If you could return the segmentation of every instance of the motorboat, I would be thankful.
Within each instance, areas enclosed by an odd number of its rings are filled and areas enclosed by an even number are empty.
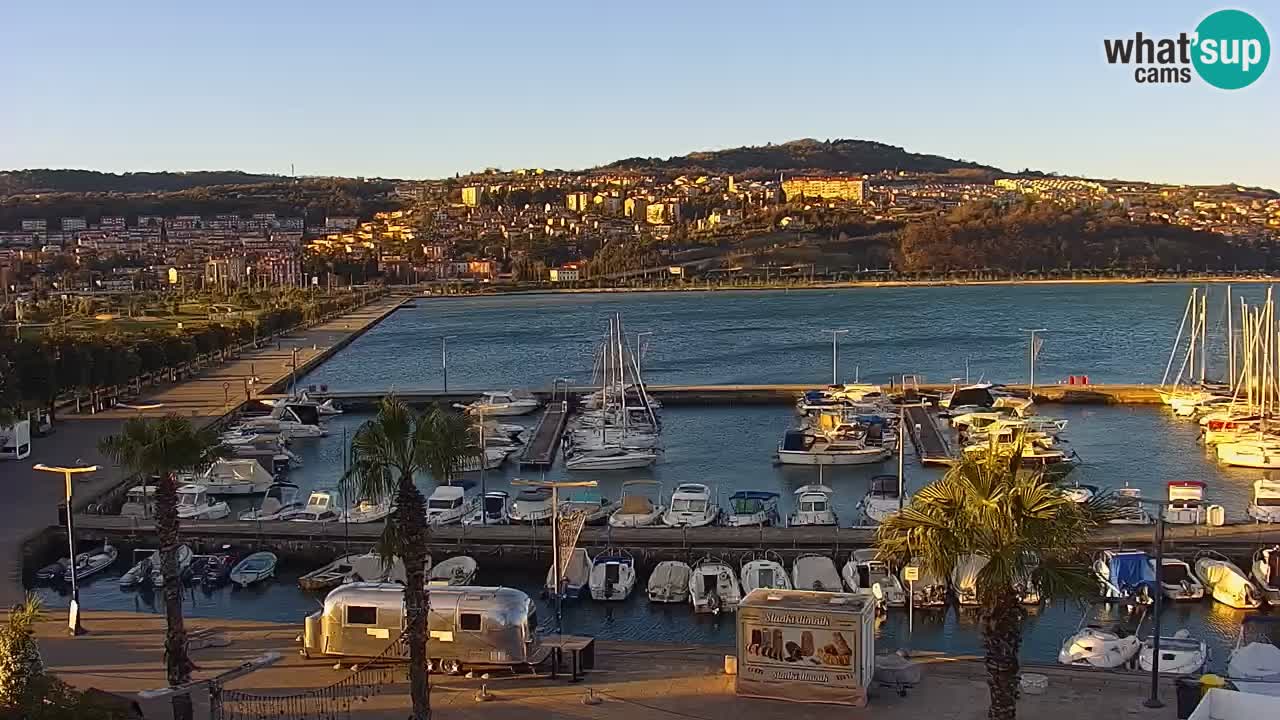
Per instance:
[[[431,567],[427,573],[427,581],[429,585],[468,586],[472,584],[478,571],[478,563],[472,557],[460,555],[442,561]]]
[[[575,548],[567,563],[563,575],[560,579],[560,594],[565,598],[578,598],[589,586],[592,564],[592,558],[584,548]],[[557,593],[556,582],[556,569],[554,565],[548,569],[545,585],[547,592],[553,596]]]
[[[1251,567],[1252,578],[1257,585],[1265,600],[1273,606],[1280,606],[1280,544],[1269,548],[1261,548],[1255,553]]]
[[[777,452],[778,461],[782,464],[799,465],[855,465],[881,463],[892,455],[892,447],[883,445],[869,445],[864,440],[822,434],[807,430],[788,430],[779,444]]]
[[[583,497],[562,501],[560,511],[562,513],[580,512],[584,513],[583,525],[604,525],[620,505],[610,498],[600,497],[589,498]]]
[[[1139,652],[1141,645],[1139,638],[1133,635],[1124,635],[1095,626],[1088,626],[1079,629],[1065,640],[1058,657],[1060,664],[1105,669],[1121,668],[1129,664]]]
[[[209,589],[220,587],[229,582],[230,573],[237,561],[227,545],[223,545],[221,552],[200,556],[192,560],[192,576],[193,580],[200,583],[202,587]],[[197,558],[204,560],[197,567]]]
[[[510,495],[504,491],[488,491],[483,496],[480,504],[463,523],[470,525],[508,525],[511,521],[509,513],[511,506]]]
[[[1262,416],[1234,417],[1229,415],[1222,417],[1210,417],[1218,413],[1202,416],[1201,424],[1204,445],[1208,446],[1239,441],[1260,434]]]
[[[707,485],[695,483],[684,483],[677,486],[671,496],[670,505],[662,517],[663,524],[673,527],[702,527],[714,523],[719,514],[719,507],[712,502],[711,491]]]
[[[689,565],[683,562],[669,560],[660,562],[651,573],[647,582],[647,593],[649,601],[660,603],[683,603],[689,601],[690,591],[690,579],[692,571]]]
[[[993,407],[995,403],[994,385],[990,383],[978,383],[969,385],[956,387],[950,392],[943,394],[938,403],[939,407],[947,410],[954,414],[963,409],[968,412]]]
[[[428,497],[426,503],[426,520],[428,524],[442,526],[461,523],[463,519],[473,514],[479,506],[480,498],[475,483],[468,480],[460,480],[450,484],[437,486]]]
[[[287,519],[289,514],[303,509],[303,504],[299,499],[300,491],[296,484],[289,482],[275,482],[267,489],[261,504],[257,508],[241,512],[238,517],[244,521],[266,521]]]
[[[722,516],[724,525],[732,527],[759,527],[776,525],[779,521],[778,506],[779,494],[771,491],[749,490],[739,490],[728,497],[729,509]]]
[[[539,408],[541,404],[539,400],[527,391],[515,390],[491,391],[482,393],[479,399],[467,405],[456,405],[468,414],[486,417],[504,417],[525,415]]]
[[[876,598],[878,604],[883,607],[905,607],[907,596],[901,582],[884,561],[878,559],[876,550],[872,548],[853,550],[851,558],[842,568],[841,576],[850,592],[870,594]]]
[[[740,570],[741,587],[744,596],[755,589],[762,588],[790,590],[793,586],[780,558],[776,553],[766,552],[744,562]]]
[[[1166,523],[1198,525],[1204,523],[1206,511],[1204,503],[1205,483],[1198,481],[1169,481],[1167,485],[1167,503],[1164,509],[1164,519]]]
[[[598,429],[588,428],[575,429],[565,436],[564,444],[568,453],[573,454],[578,452],[598,450],[613,447],[635,450],[655,450],[661,446],[660,437],[653,431],[631,427],[626,428],[606,426]]]
[[[284,406],[305,407],[314,407],[317,414],[321,416],[331,416],[343,414],[343,410],[338,407],[332,398],[320,401],[312,397],[308,391],[302,390],[286,398],[274,399],[263,399],[259,401],[271,408]]]
[[[179,519],[202,520],[216,520],[228,517],[230,513],[229,505],[224,501],[215,502],[211,499],[205,486],[196,484],[186,484],[178,488],[177,513]]]
[[[118,583],[121,588],[129,588],[138,586],[149,581],[152,569],[158,566],[160,561],[160,555],[158,550],[134,550],[134,564],[119,579]]]
[[[689,582],[689,595],[695,613],[706,613],[719,614],[723,612],[734,612],[742,597],[737,575],[731,567],[719,559],[707,557],[701,560],[693,567]]]
[[[403,562],[398,556],[385,560],[378,552],[368,552],[361,554],[353,554],[340,557],[302,576],[299,580],[300,589],[310,592],[327,591],[344,584],[356,582],[394,582],[405,584],[406,574]],[[429,556],[426,561],[424,571],[428,571],[433,567]]]
[[[1112,524],[1135,525],[1151,525],[1154,521],[1151,516],[1141,504],[1141,492],[1139,488],[1123,487],[1115,490],[1115,514],[1107,523]]]
[[[359,524],[375,522],[383,520],[396,511],[393,497],[388,496],[379,500],[368,498],[361,498],[354,506],[340,510],[338,520],[354,524]]]
[[[794,561],[792,569],[792,586],[797,590],[807,590],[827,592],[839,592],[843,590],[843,586],[840,575],[834,563],[829,557],[813,554],[807,554],[799,557]]]
[[[1257,609],[1263,601],[1261,592],[1241,569],[1223,555],[1210,551],[1204,551],[1197,556],[1194,567],[1196,576],[1209,591],[1215,600],[1233,608],[1242,609]]]
[[[90,551],[77,554],[73,563],[68,563],[63,572],[62,579],[69,583],[73,578],[78,581],[85,579],[111,566],[116,560],[118,556],[118,549],[104,542],[100,548]]]
[[[155,506],[155,495],[158,485],[143,485],[130,488],[126,494],[126,499],[120,511],[121,517],[130,517],[146,519],[153,517]]]
[[[927,566],[917,557],[902,569],[903,583],[908,587],[910,600],[915,608],[943,607],[947,604],[948,586],[947,580],[932,573]],[[908,568],[915,568],[918,575],[917,579],[913,582],[905,580]]]
[[[301,576],[298,582],[300,589],[309,592],[316,592],[327,591],[347,583],[357,581],[354,566],[354,561],[361,556],[353,554],[340,557],[320,567]]]
[[[1280,523],[1280,481],[1263,479],[1258,479],[1253,484],[1253,497],[1248,509],[1248,514],[1258,522],[1271,523]]]
[[[609,547],[594,558],[589,579],[589,588],[592,599],[599,601],[624,601],[631,593],[636,583],[635,561],[631,553],[621,548]]]
[[[656,462],[658,454],[655,449],[630,448],[615,446],[607,446],[599,449],[574,451],[565,459],[565,469],[572,471],[613,470],[648,467]]]
[[[1133,550],[1108,549],[1102,551],[1095,560],[1093,568],[1100,585],[1100,594],[1103,598],[1119,600],[1131,600],[1139,604],[1151,604],[1157,591],[1154,567],[1145,551]]]
[[[483,455],[483,469],[487,471],[499,468],[516,449],[514,446],[508,447],[485,446],[481,452],[467,457],[461,460],[457,468],[458,473],[475,473],[480,472]]]
[[[192,549],[187,545],[183,544],[178,547],[175,554],[177,577],[181,580],[186,578],[189,574],[194,555]],[[156,588],[161,588],[166,584],[163,572],[163,559],[161,551],[156,551],[151,565],[150,576],[151,585]]]
[[[319,409],[314,405],[286,403],[272,407],[268,416],[249,418],[238,425],[237,429],[255,432],[277,433],[290,438],[315,438],[327,435],[327,430],[321,422]]]
[[[900,497],[900,479],[894,475],[877,475],[871,478],[869,490],[864,497],[860,507],[870,523],[879,524],[911,501],[908,497]]]
[[[1220,443],[1216,445],[1215,450],[1218,461],[1228,465],[1240,467],[1264,469],[1280,469],[1280,439],[1257,438],[1259,439],[1243,439],[1232,442]]]
[[[838,520],[832,504],[833,489],[825,485],[811,485],[802,486],[794,491],[796,502],[796,510],[788,517],[788,526],[832,526],[837,525]]]
[[[1180,675],[1193,675],[1198,674],[1208,659],[1208,648],[1204,641],[1193,638],[1188,630],[1180,629],[1171,636],[1160,636],[1160,657],[1159,670],[1161,674]],[[1154,639],[1150,635],[1143,639],[1138,655],[1138,665],[1144,671],[1151,672],[1154,662]]]
[[[1160,588],[1166,598],[1173,601],[1190,600],[1199,600],[1204,597],[1205,589],[1203,585],[1196,577],[1189,563],[1175,557],[1163,556],[1159,578]],[[1156,558],[1149,558],[1149,563],[1153,573],[1156,566]]]
[[[207,491],[213,495],[248,495],[265,493],[276,481],[256,460],[241,458],[216,460],[204,473],[197,476],[180,477],[179,479],[198,483],[206,487]]]
[[[540,524],[550,522],[555,510],[552,503],[553,494],[551,489],[538,487],[521,490],[517,493],[509,509],[509,517],[511,521],[517,523]]]
[[[651,480],[632,480],[622,483],[620,507],[611,514],[608,521],[611,527],[625,528],[630,527],[645,527],[660,523],[666,509],[661,504],[661,484]]]
[[[959,604],[963,606],[974,606],[979,604],[978,575],[989,562],[989,558],[978,555],[968,555],[958,558],[951,574],[951,585]]]
[[[308,522],[312,523],[331,522],[338,520],[338,513],[335,509],[334,493],[326,490],[313,490],[309,495],[306,503],[301,510],[290,512],[286,519],[292,522]]]
[[[250,554],[238,562],[231,570],[229,576],[231,581],[239,587],[244,588],[274,576],[278,560],[274,553],[267,551],[261,551]]]
[[[1274,637],[1276,623],[1280,623],[1280,617],[1272,616],[1248,615],[1242,620],[1235,648],[1231,652],[1227,666],[1227,674],[1238,691],[1280,697],[1280,649],[1268,636]],[[1246,638],[1255,638],[1246,643]]]
[[[1041,442],[1032,442],[1022,443],[1018,469],[1029,472],[1039,473],[1051,481],[1059,481],[1071,473],[1080,463],[1078,456],[1055,447],[1047,447]],[[964,446],[963,453],[980,455],[990,452],[991,444],[981,443]],[[1002,450],[1009,450],[1017,446],[999,445]]]

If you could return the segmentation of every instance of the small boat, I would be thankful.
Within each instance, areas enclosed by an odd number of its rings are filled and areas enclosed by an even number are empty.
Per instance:
[[[428,585],[464,586],[471,585],[478,570],[478,564],[473,558],[464,555],[454,557],[444,560],[430,568],[427,575]]]
[[[832,505],[833,491],[831,487],[823,485],[804,485],[793,492],[796,498],[796,510],[788,517],[788,526],[832,526],[837,525],[838,520]]]
[[[120,515],[124,517],[149,518],[153,516],[155,508],[155,494],[158,488],[156,484],[131,487],[127,492],[125,502],[120,511]]]
[[[952,588],[960,605],[965,606],[975,606],[979,604],[979,598],[977,586],[977,577],[982,570],[989,562],[988,558],[977,555],[967,555],[958,559],[951,573],[951,580]]]
[[[565,513],[580,511],[586,513],[582,524],[594,526],[606,524],[608,520],[618,508],[618,503],[609,498],[601,497],[591,497],[583,496],[576,498],[562,501],[560,512]]]
[[[299,498],[299,488],[295,483],[281,481],[274,483],[267,489],[262,502],[258,508],[245,511],[239,514],[239,519],[246,521],[266,521],[286,519],[289,514],[303,509],[303,505]]]
[[[792,584],[779,556],[775,553],[767,551],[759,556],[749,560],[742,565],[740,572],[741,587],[744,596],[754,590],[760,588],[779,589],[788,590],[792,589]]]
[[[265,493],[275,480],[257,460],[241,458],[216,460],[204,473],[197,476],[180,477],[180,479],[205,486],[208,492],[213,495],[240,495]]]
[[[229,552],[229,546],[223,545],[222,552],[206,555],[200,574],[193,574],[193,579],[199,582],[206,588],[217,588],[229,582],[230,573],[237,561],[235,556]]]
[[[135,549],[133,556],[135,563],[119,579],[119,587],[124,588],[136,587],[149,580],[153,568],[159,565],[160,559],[159,550],[145,550]]]
[[[553,493],[551,489],[539,487],[518,491],[509,509],[509,517],[512,522],[518,523],[541,524],[550,522],[555,510],[552,504]]]
[[[565,598],[578,598],[588,588],[592,566],[592,558],[584,548],[575,548],[560,579],[561,583],[560,595]],[[555,566],[548,569],[545,585],[547,592],[553,596],[558,592],[555,583]]]
[[[645,527],[660,523],[665,510],[661,503],[661,484],[651,480],[632,480],[622,483],[620,507],[611,514],[608,522],[611,527]],[[651,492],[647,494],[635,491],[639,488],[648,488]],[[657,503],[650,495],[657,493]]]
[[[1151,525],[1154,521],[1151,516],[1141,504],[1141,491],[1137,488],[1124,487],[1115,490],[1116,505],[1115,510],[1115,516],[1108,521],[1109,524],[1140,525]]]
[[[1199,481],[1169,481],[1167,485],[1167,496],[1168,502],[1164,510],[1164,518],[1166,523],[1175,524],[1204,524],[1205,517],[1204,495],[1206,484]]]
[[[1078,504],[1086,504],[1092,501],[1094,497],[1098,495],[1099,490],[1096,486],[1076,483],[1069,485],[1063,485],[1059,487],[1064,497],[1069,500]]]
[[[468,480],[460,480],[449,484],[437,486],[426,500],[426,520],[428,524],[442,526],[460,523],[465,518],[474,513],[480,504],[476,483]]]
[[[321,422],[320,414],[316,407],[303,404],[283,404],[273,407],[267,416],[249,418],[234,428],[235,430],[282,435],[291,438],[314,438],[327,436],[327,430]]]
[[[236,585],[243,588],[274,576],[278,560],[274,553],[266,551],[261,551],[249,555],[237,563],[229,573],[230,580]]]
[[[864,514],[871,523],[879,524],[911,501],[908,497],[900,497],[899,477],[893,475],[877,475],[871,478],[869,489],[860,505]]]
[[[1228,442],[1220,443],[1215,446],[1216,456],[1219,462],[1229,465],[1240,467],[1263,469],[1280,469],[1280,440],[1264,438],[1256,439],[1241,439],[1234,442]]]
[[[947,603],[947,581],[943,578],[932,574],[926,566],[917,558],[902,569],[902,575],[905,575],[908,567],[916,567],[918,572],[918,579],[913,582],[903,579],[903,583],[908,589],[909,599],[914,608],[944,607]]]
[[[777,453],[778,461],[782,464],[809,465],[850,465],[873,464],[883,462],[892,455],[892,449],[883,445],[871,445],[860,439],[848,438],[805,430],[787,430],[778,446]]]
[[[779,494],[771,491],[743,490],[735,492],[729,496],[729,511],[723,514],[723,524],[732,527],[759,527],[776,525],[780,520],[777,509]]]
[[[1108,669],[1120,668],[1130,663],[1139,652],[1142,643],[1133,635],[1123,636],[1117,632],[1109,631],[1096,626],[1090,626],[1079,629],[1066,639],[1059,654],[1060,664]]]
[[[1253,497],[1248,509],[1249,516],[1262,523],[1280,523],[1280,481],[1263,479],[1258,479],[1253,484]]]
[[[806,590],[826,592],[839,592],[844,588],[841,579],[834,562],[828,557],[814,554],[807,554],[799,557],[794,561],[792,571],[792,586],[797,590]]]
[[[1227,667],[1227,674],[1236,688],[1242,692],[1274,696],[1280,696],[1280,648],[1267,636],[1275,634],[1275,623],[1280,623],[1280,617],[1270,616],[1248,615],[1242,620],[1235,648],[1230,655]],[[1245,643],[1247,634],[1258,638]]]
[[[1186,600],[1199,600],[1203,598],[1205,591],[1203,584],[1196,578],[1190,565],[1185,561],[1175,557],[1164,556],[1159,574],[1159,583],[1165,598],[1175,601]],[[1149,558],[1149,564],[1154,573],[1156,565],[1156,558]]]
[[[528,391],[512,390],[507,391],[492,391],[484,392],[478,400],[466,405],[459,404],[455,405],[470,415],[480,415],[484,417],[504,417],[525,415],[539,408],[542,403]]]
[[[658,454],[656,449],[631,448],[616,446],[607,446],[600,449],[579,450],[571,453],[565,460],[565,469],[571,471],[612,470],[648,467],[656,462]]]
[[[609,547],[594,558],[589,579],[590,594],[593,600],[602,601],[624,601],[630,594],[636,583],[635,561],[631,553],[621,548]]]
[[[1231,607],[1241,609],[1257,609],[1262,603],[1262,596],[1260,591],[1240,568],[1224,556],[1212,551],[1202,551],[1195,560],[1195,574],[1200,581],[1210,592],[1215,600]]]
[[[288,513],[286,519],[292,522],[302,522],[311,523],[332,522],[338,520],[338,514],[335,508],[334,495],[331,491],[315,490],[309,494],[308,499],[303,509]]]
[[[849,561],[842,567],[841,576],[850,592],[871,594],[882,607],[905,607],[907,597],[901,582],[891,571],[887,564],[877,558],[877,551],[873,549],[854,550]]]
[[[1204,641],[1193,638],[1188,630],[1180,629],[1171,636],[1160,636],[1160,673],[1174,675],[1197,675],[1207,661],[1208,653],[1207,645]],[[1143,671],[1151,672],[1154,661],[1154,638],[1149,635],[1142,642],[1138,655],[1138,665]]]
[[[710,489],[707,485],[695,483],[684,483],[677,486],[671,496],[670,505],[662,518],[665,525],[673,527],[701,527],[713,524],[719,515],[719,507],[712,502]]]
[[[205,485],[187,484],[178,488],[177,514],[180,519],[203,520],[216,520],[228,517],[230,513],[229,505],[224,501],[215,502],[210,498]]]
[[[742,595],[736,574],[730,566],[716,558],[706,557],[701,560],[693,567],[689,582],[689,596],[695,613],[710,613],[735,612]]]
[[[176,562],[177,576],[180,581],[186,578],[189,574],[194,555],[192,549],[187,545],[183,544],[176,549]],[[150,580],[153,587],[160,588],[166,584],[163,572],[163,558],[161,553],[157,550],[151,567]]]
[[[1158,591],[1154,568],[1146,552],[1139,550],[1106,549],[1099,554],[1093,565],[1094,572],[1099,581],[1101,596],[1108,599],[1127,599],[1142,604],[1150,604],[1154,597],[1153,593]]]
[[[356,581],[354,562],[360,555],[353,554],[340,557],[320,567],[301,576],[298,582],[300,589],[309,592],[327,591],[347,583]]]
[[[468,525],[508,525],[511,521],[509,513],[511,506],[510,495],[505,491],[489,491],[484,494],[480,504],[464,522]]]
[[[368,498],[361,498],[353,507],[342,510],[339,514],[338,521],[347,522],[353,524],[371,523],[383,520],[396,511],[395,505],[391,496],[380,500],[376,500]]]
[[[59,560],[42,567],[36,571],[35,577],[38,581],[47,582],[59,580],[64,577],[67,567],[70,563],[69,558],[60,558]]]
[[[1265,600],[1273,606],[1280,606],[1280,545],[1269,548],[1261,548],[1254,554],[1251,570],[1251,574]]]
[[[511,447],[498,447],[488,446],[483,449],[483,469],[488,470],[493,470],[501,466],[517,448]],[[464,473],[478,473],[481,468],[481,454],[476,454],[463,459],[458,466],[457,472]]]
[[[688,564],[678,561],[669,561],[661,561],[651,573],[647,582],[647,594],[650,601],[660,603],[683,603],[689,601],[690,579],[692,571]]]
[[[319,401],[311,397],[307,391],[304,390],[288,397],[273,400],[269,399],[262,399],[261,402],[270,407],[299,406],[314,407],[317,414],[321,416],[332,416],[344,413],[335,403],[333,399],[327,399],[323,401]]]
[[[74,578],[78,581],[84,579],[101,571],[114,564],[118,556],[118,551],[115,547],[105,543],[99,548],[92,551],[77,554],[74,564],[70,565],[64,569],[62,579],[69,582],[74,574]]]

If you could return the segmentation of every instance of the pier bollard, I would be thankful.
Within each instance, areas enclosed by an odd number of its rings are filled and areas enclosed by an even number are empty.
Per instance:
[[[485,702],[493,700],[494,696],[487,691],[487,684],[482,684],[480,689],[475,693],[475,700],[478,702]]]
[[[591,706],[600,704],[601,700],[594,695],[593,689],[588,688],[586,693],[581,702],[585,705]]]

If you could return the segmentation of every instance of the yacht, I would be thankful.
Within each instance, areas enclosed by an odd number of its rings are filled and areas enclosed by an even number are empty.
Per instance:
[[[821,485],[803,485],[794,492],[796,503],[796,509],[789,517],[788,526],[832,526],[837,525],[838,519],[832,505],[833,490],[829,486]]]
[[[766,552],[753,557],[742,564],[740,572],[741,586],[744,596],[754,590],[760,588],[779,589],[788,590],[792,589],[792,584],[779,556],[772,552]]]
[[[647,584],[647,594],[650,601],[660,603],[683,603],[689,601],[690,581],[692,571],[689,565],[683,562],[670,560],[660,562],[650,574]]]
[[[1180,629],[1171,636],[1161,636],[1160,641],[1160,673],[1174,675],[1194,675],[1199,673],[1208,659],[1208,650],[1205,641],[1193,638],[1188,630]],[[1154,639],[1149,634],[1142,642],[1138,655],[1138,664],[1141,670],[1148,672],[1152,671],[1154,660]]]
[[[335,509],[334,494],[328,491],[320,490],[314,490],[310,494],[306,503],[302,509],[289,514],[287,519],[292,522],[309,522],[314,523],[336,521],[339,517]]]
[[[1264,469],[1280,469],[1280,439],[1258,438],[1218,444],[1215,449],[1217,459],[1224,464],[1241,467]]]
[[[501,417],[525,415],[539,408],[541,404],[539,400],[527,391],[514,390],[484,392],[479,399],[467,405],[457,405],[468,414],[486,417]]]
[[[719,507],[712,502],[710,487],[703,484],[693,483],[684,483],[677,486],[671,496],[670,505],[662,519],[664,525],[675,527],[702,527],[714,523],[719,515]]]
[[[891,515],[898,512],[900,508],[910,503],[910,497],[900,497],[900,479],[893,475],[875,475],[870,482],[870,487],[861,504],[863,512],[871,523],[880,524]]]
[[[1258,479],[1253,484],[1253,495],[1248,510],[1249,516],[1259,522],[1268,523],[1280,523],[1280,481],[1264,479]]]
[[[608,446],[600,449],[590,450],[574,450],[565,459],[565,469],[571,471],[609,470],[641,468],[653,465],[657,459],[657,450],[638,448],[634,449],[617,446]]]
[[[1115,490],[1115,496],[1116,504],[1114,517],[1107,522],[1111,524],[1140,525],[1152,525],[1154,521],[1151,516],[1141,504],[1141,491],[1137,488],[1124,487]]]
[[[426,518],[428,524],[441,526],[459,523],[465,518],[474,513],[480,502],[475,483],[464,480],[450,484],[437,486],[427,499]]]
[[[245,495],[265,493],[275,480],[255,459],[221,459],[216,461],[200,476],[180,476],[180,479],[198,483],[206,487],[209,493],[215,495]]]
[[[592,558],[584,548],[575,548],[566,564],[566,568],[563,575],[560,579],[560,590],[563,598],[579,598],[583,592],[589,588],[590,577],[593,564]],[[555,566],[548,568],[545,585],[547,592],[554,596],[557,592],[555,585]]]
[[[262,399],[261,402],[270,407],[289,406],[297,406],[314,407],[318,415],[323,416],[341,415],[343,411],[335,403],[333,399],[328,399],[321,401],[314,399],[307,390],[301,390],[288,397],[274,400]]]
[[[901,582],[891,571],[887,564],[877,558],[877,550],[869,549],[854,550],[850,559],[843,567],[841,575],[850,592],[871,594],[875,598],[881,607],[904,607],[906,603],[906,593]]]
[[[1224,556],[1211,551],[1204,551],[1197,556],[1194,567],[1196,576],[1209,591],[1215,600],[1233,608],[1242,609],[1256,609],[1262,605],[1262,595],[1259,589],[1240,568]]]
[[[484,494],[480,506],[469,517],[464,520],[464,524],[473,525],[505,525],[510,524],[511,520],[510,516],[511,502],[509,494],[504,491],[489,491]]]
[[[1273,606],[1280,606],[1280,544],[1269,548],[1261,548],[1255,553],[1251,567],[1251,575],[1266,601]]]
[[[1158,578],[1161,590],[1165,598],[1175,601],[1188,600],[1199,600],[1203,598],[1205,591],[1203,584],[1196,578],[1190,565],[1185,561],[1175,557],[1164,556]],[[1155,573],[1156,563],[1155,558],[1149,558],[1149,564],[1152,572]]]
[[[798,465],[855,465],[881,463],[892,455],[891,446],[877,445],[869,445],[863,440],[850,437],[829,436],[806,430],[788,430],[778,446],[777,456],[780,463]]]
[[[695,613],[711,613],[734,612],[743,595],[736,574],[731,567],[722,561],[711,557],[701,559],[693,568],[689,581],[689,595]]]
[[[620,507],[610,515],[608,523],[612,527],[645,527],[661,523],[666,508],[661,505],[661,486],[658,482],[650,480],[632,480],[622,483]]]
[[[551,489],[542,487],[520,490],[516,495],[508,511],[508,516],[511,521],[516,523],[543,524],[550,522],[555,510],[552,503],[553,494]]]
[[[839,592],[843,590],[842,580],[834,562],[829,557],[813,554],[807,554],[799,557],[794,561],[792,571],[792,586],[797,590],[806,590],[826,592]]]
[[[631,553],[621,548],[609,547],[594,558],[589,581],[590,592],[593,600],[602,601],[619,601],[626,600],[636,584],[635,560]]]
[[[1100,595],[1106,599],[1131,600],[1141,604],[1150,604],[1154,598],[1153,593],[1158,591],[1154,567],[1145,551],[1131,550],[1107,549],[1099,554],[1092,566],[1100,584]]]
[[[1166,484],[1168,501],[1164,509],[1164,519],[1166,523],[1175,524],[1187,524],[1196,525],[1205,523],[1204,491],[1206,487],[1205,483],[1198,481],[1171,481]]]
[[[288,482],[276,482],[267,488],[266,493],[259,507],[241,512],[238,516],[240,520],[249,521],[267,521],[288,519],[289,514],[303,509],[302,503],[299,499],[299,489],[296,484]]]
[[[251,431],[281,434],[289,438],[315,438],[327,435],[327,430],[321,422],[319,412],[315,407],[306,405],[285,404],[273,408],[267,416],[250,418],[239,424],[237,428]]]
[[[729,509],[723,516],[724,525],[732,527],[759,527],[776,525],[779,520],[777,507],[780,494],[770,491],[742,490],[734,492],[728,499]]]
[[[353,507],[342,510],[339,514],[338,520],[354,524],[358,524],[376,522],[384,519],[395,512],[396,508],[392,497],[387,497],[380,500],[376,500],[368,498],[361,498]]]
[[[178,496],[177,511],[179,519],[208,520],[216,520],[226,518],[230,513],[229,507],[225,501],[212,502],[204,485],[186,484],[178,488]]]

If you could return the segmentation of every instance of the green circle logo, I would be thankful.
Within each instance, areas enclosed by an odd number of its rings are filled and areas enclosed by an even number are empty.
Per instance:
[[[1270,51],[1269,38],[1263,25],[1251,15],[1239,10],[1220,10],[1204,18],[1196,28],[1197,39],[1192,61],[1198,73],[1204,81],[1220,89],[1234,90],[1248,86],[1260,77],[1268,64]]]

